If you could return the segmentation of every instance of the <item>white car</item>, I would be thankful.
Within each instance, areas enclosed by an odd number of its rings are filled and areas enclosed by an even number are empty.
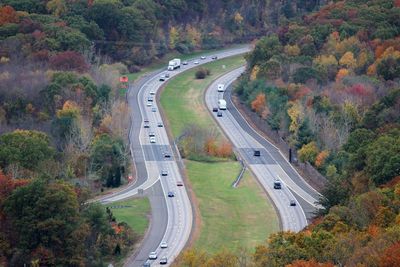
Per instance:
[[[151,252],[149,255],[149,259],[153,259],[151,260],[157,259],[157,253],[155,252]]]
[[[155,95],[155,91],[150,91],[150,95]]]
[[[167,242],[163,241],[162,243],[161,241],[160,247],[163,248],[167,248],[168,246]]]
[[[156,143],[156,141],[155,137],[150,137],[150,143]]]
[[[194,60],[194,64],[197,64],[195,65],[199,64],[199,62],[197,59],[195,62]]]
[[[149,107],[152,106],[152,102],[147,102],[147,106]]]
[[[205,56],[201,56],[201,59],[204,60],[207,58]]]

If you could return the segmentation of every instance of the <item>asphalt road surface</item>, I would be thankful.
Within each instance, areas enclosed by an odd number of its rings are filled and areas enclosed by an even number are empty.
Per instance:
[[[164,127],[159,127],[159,124],[164,125],[155,96],[165,81],[158,81],[161,75],[169,74],[171,78],[186,70],[211,61],[211,55],[203,59],[193,59],[188,61],[188,65],[184,65],[179,69],[173,71],[161,70],[155,71],[131,85],[128,94],[128,102],[131,109],[132,122],[129,135],[130,139],[130,148],[136,171],[136,181],[123,189],[100,199],[103,204],[121,200],[143,194],[149,195],[152,211],[152,216],[149,230],[145,237],[140,249],[126,261],[125,266],[142,266],[146,261],[153,266],[159,266],[159,259],[165,256],[168,260],[167,267],[177,257],[184,247],[188,240],[192,229],[193,217],[191,204],[185,186],[177,186],[177,182],[183,182],[182,176],[178,164],[180,157],[170,140]],[[246,46],[222,51],[214,53],[219,59],[248,52],[251,48]],[[157,252],[158,259],[149,261],[148,255],[153,251]],[[161,249],[159,244],[164,240],[169,247]],[[174,197],[168,197],[169,192],[173,193]],[[164,171],[168,173],[164,176],[160,174]],[[153,97],[153,101],[148,101],[149,97]],[[200,64],[193,64],[196,60]],[[154,144],[150,141],[154,137]],[[145,124],[150,128],[144,128]],[[167,153],[171,157],[166,157]],[[146,119],[148,123],[144,123]]]
[[[230,84],[242,74],[246,68],[242,67],[226,74],[215,81],[208,89],[205,95],[205,100],[208,108],[217,122],[221,127],[234,146],[240,157],[253,172],[272,200],[279,214],[282,230],[289,230],[297,232],[301,230],[308,224],[307,219],[311,218],[313,214],[319,206],[316,203],[319,197],[319,193],[306,183],[277,148],[256,132],[245,120],[233,104],[231,98],[231,88]],[[218,107],[218,100],[224,98],[227,103],[227,110],[221,110],[223,117],[218,117],[216,112],[212,112],[213,108]],[[225,84],[226,92],[217,92],[217,84]],[[281,181],[282,189],[274,189],[274,181]],[[255,150],[260,151],[260,156],[253,155]],[[290,205],[291,200],[295,202],[295,206]]]

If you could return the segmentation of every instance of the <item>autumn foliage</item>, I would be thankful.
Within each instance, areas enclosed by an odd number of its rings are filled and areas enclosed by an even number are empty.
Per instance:
[[[10,6],[6,5],[7,6],[0,7],[0,26],[2,26],[9,23],[17,23],[19,20],[18,16],[15,10]]]
[[[74,71],[83,72],[87,70],[88,69],[88,65],[86,62],[85,58],[80,53],[73,51],[64,51],[66,52],[61,52],[51,57],[49,62],[52,68],[57,69],[55,70]]]

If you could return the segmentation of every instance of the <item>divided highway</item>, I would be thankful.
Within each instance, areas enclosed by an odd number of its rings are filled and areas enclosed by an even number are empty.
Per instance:
[[[277,148],[256,132],[246,121],[232,103],[231,96],[231,86],[228,86],[241,75],[246,67],[241,67],[221,77],[211,84],[207,90],[205,96],[205,101],[208,108],[217,122],[231,141],[241,158],[252,171],[255,175],[274,203],[280,217],[282,230],[289,230],[297,232],[301,230],[308,224],[306,220],[311,218],[313,213],[319,207],[316,203],[319,197],[319,193],[306,183],[302,178],[289,163]],[[220,110],[220,117],[217,112],[212,112],[213,108],[218,108],[218,100],[224,98],[227,103],[227,110]],[[218,92],[217,88],[219,84],[224,84],[227,92]],[[280,181],[282,189],[274,189],[274,182]],[[260,151],[260,155],[255,157],[254,150]]]
[[[185,186],[178,186],[183,180],[177,161],[179,157],[178,151],[171,144],[161,116],[156,98],[157,92],[165,82],[159,81],[160,76],[168,73],[172,77],[188,69],[196,67],[192,59],[188,64],[174,71],[158,70],[130,85],[128,96],[128,102],[132,112],[131,116],[132,122],[129,135],[130,139],[130,148],[136,171],[136,182],[117,192],[101,198],[100,202],[109,203],[132,197],[139,194],[145,194],[149,196],[152,210],[152,217],[149,230],[138,253],[129,258],[124,266],[141,266],[146,262],[156,267],[162,257],[167,257],[169,265],[177,257],[188,241],[192,229],[193,217],[191,204]],[[218,58],[223,58],[249,52],[251,47],[240,47],[242,48],[231,49],[215,53]],[[153,261],[148,260],[149,252],[157,252],[158,259]],[[197,62],[199,66],[212,60],[208,57]],[[161,241],[167,242],[167,248],[160,248]]]

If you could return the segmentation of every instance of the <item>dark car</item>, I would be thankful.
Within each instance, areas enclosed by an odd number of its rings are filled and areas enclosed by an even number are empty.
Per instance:
[[[164,257],[161,258],[159,263],[162,265],[164,265],[168,263],[167,259],[168,258],[164,256]]]
[[[187,61],[183,61],[182,64],[183,65],[188,65],[188,62]]]
[[[168,197],[174,197],[175,195],[173,191],[169,191],[168,193]]]
[[[218,108],[216,107],[215,107],[211,110],[214,112],[218,112]]]
[[[162,170],[161,175],[163,176],[167,176],[168,174],[167,170]]]
[[[177,184],[177,186],[183,186],[183,182],[182,181],[178,181]]]
[[[217,112],[217,117],[222,117],[222,112],[220,111]]]
[[[255,156],[259,157],[260,155],[260,150],[254,150],[254,156]]]
[[[171,158],[171,154],[168,152],[164,152],[164,158]]]
[[[295,200],[290,200],[290,206],[296,206],[296,204]]]
[[[160,76],[159,81],[165,81],[166,79],[165,75],[161,75],[163,76]]]
[[[279,181],[275,181],[274,184],[274,189],[281,189],[281,182]]]
[[[150,120],[145,119],[144,122],[144,128],[150,128],[149,121]]]
[[[163,123],[162,122],[158,122],[157,125],[159,127],[163,127]]]
[[[170,77],[170,74],[169,73],[165,73],[165,77],[168,78]]]
[[[218,59],[218,56],[214,55],[215,56],[212,56],[213,61],[214,60]]]

